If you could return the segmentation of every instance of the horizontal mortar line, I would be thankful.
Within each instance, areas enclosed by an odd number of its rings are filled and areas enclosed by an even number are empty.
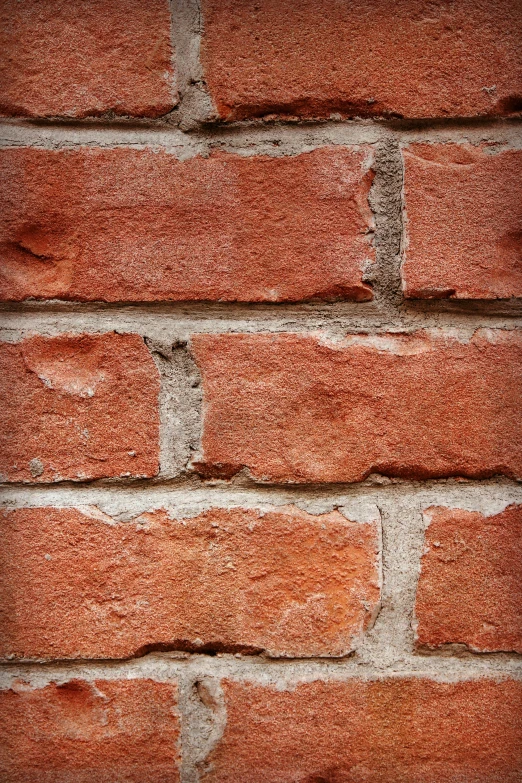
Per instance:
[[[0,659],[0,667],[6,669],[22,667],[33,667],[68,666],[72,667],[87,666],[120,665],[149,660],[153,656],[160,656],[164,659],[184,662],[193,660],[204,661],[231,656],[237,661],[241,661],[254,665],[282,666],[315,664],[320,667],[331,665],[350,671],[354,668],[358,671],[375,667],[375,662],[363,660],[353,653],[342,656],[272,656],[265,654],[250,654],[203,652],[185,652],[181,646],[178,650],[173,644],[172,649],[166,652],[151,651],[141,654],[130,655],[125,658],[61,658],[57,656],[51,660],[37,659]],[[481,669],[492,664],[496,669],[499,665],[509,667],[515,664],[522,676],[522,653],[510,651],[500,652],[476,652],[463,650],[453,655],[441,652],[411,654],[400,663],[416,667],[420,665],[437,666],[437,661],[457,660],[465,665],[481,662]],[[382,668],[396,668],[396,663]],[[153,642],[150,646],[155,647]]]
[[[350,314],[361,316],[367,315],[383,317],[390,314],[376,301],[361,303],[347,301],[323,302],[248,302],[205,300],[161,301],[130,301],[107,302],[96,301],[88,302],[49,299],[47,300],[27,300],[19,302],[0,302],[0,317],[4,314],[43,314],[54,313],[67,315],[74,314],[118,314],[156,316],[210,317],[225,315],[239,317],[278,317],[285,315],[321,316],[330,314],[343,315],[345,310]]]
[[[0,309],[0,329],[20,331],[29,330],[58,334],[70,330],[77,332],[84,330],[134,332],[148,336],[163,334],[166,338],[168,330],[178,337],[202,331],[214,333],[249,331],[254,332],[305,332],[315,330],[334,330],[340,335],[346,332],[383,332],[388,330],[412,332],[426,328],[459,328],[471,330],[482,328],[513,328],[518,326],[522,313],[518,310],[506,311],[485,308],[481,311],[423,311],[400,313],[394,309],[372,308],[358,309],[350,304],[328,308],[306,309],[282,304],[278,307],[239,307],[235,305],[216,305],[205,308],[198,305],[168,308],[120,307],[113,308],[76,306],[61,308],[55,306]]]
[[[262,145],[280,139],[282,147],[278,154],[295,154],[303,150],[293,148],[292,144],[299,144],[306,149],[327,144],[372,144],[390,138],[407,143],[416,139],[459,140],[469,136],[471,140],[479,141],[485,138],[520,145],[519,135],[522,124],[518,118],[495,119],[478,117],[476,121],[469,119],[413,121],[391,121],[368,120],[287,122],[207,126],[203,129],[188,132],[170,124],[147,124],[116,122],[76,122],[13,120],[0,121],[0,146],[8,146],[24,144],[53,149],[62,146],[80,146],[87,143],[96,146],[149,146],[184,149],[187,154],[196,154],[206,147],[221,145],[255,154],[255,145]]]
[[[422,677],[456,682],[487,677],[496,678],[512,677],[522,679],[522,662],[519,655],[515,658],[502,653],[489,655],[489,659],[479,655],[467,658],[434,656],[428,659],[424,656],[411,655],[385,665],[370,661],[362,661],[354,657],[340,661],[333,659],[270,659],[258,656],[242,656],[227,654],[212,656],[199,654],[152,653],[143,657],[124,660],[87,660],[65,661],[0,663],[0,677],[7,687],[9,682],[20,678],[39,679],[49,682],[59,678],[83,677],[90,681],[107,675],[112,679],[144,676],[159,681],[189,673],[219,677],[232,677],[238,679],[251,679],[270,684],[271,678],[292,681],[321,679],[339,681],[358,678],[371,679]]]
[[[57,299],[29,299],[18,302],[0,302],[0,315],[17,313],[44,314],[53,313],[66,314],[100,314],[113,313],[153,315],[174,315],[206,317],[217,315],[233,315],[237,317],[279,317],[283,315],[321,316],[326,315],[344,316],[397,317],[407,318],[413,316],[451,313],[462,315],[522,315],[522,302],[521,298],[491,299],[443,299],[411,300],[403,299],[397,307],[392,307],[389,302],[376,296],[374,300],[366,302],[356,302],[348,300],[325,301],[321,300],[306,300],[295,302],[276,302],[197,300],[116,301],[112,302]]]
[[[521,114],[506,115],[450,116],[442,117],[438,116],[417,118],[355,117],[345,119],[333,118],[318,118],[276,119],[268,121],[262,118],[255,118],[232,122],[218,121],[201,124],[199,128],[184,131],[171,120],[176,115],[170,112],[163,118],[150,119],[120,116],[75,118],[55,117],[37,117],[31,118],[20,116],[0,118],[0,126],[19,126],[39,128],[99,128],[135,130],[147,129],[179,132],[188,137],[195,137],[233,133],[258,129],[290,128],[357,127],[382,127],[395,130],[423,129],[427,127],[474,127],[520,125],[522,121]]]
[[[403,317],[431,316],[441,314],[487,316],[500,316],[516,318],[522,316],[522,299],[516,298],[488,300],[459,299],[405,300],[398,306]]]
[[[258,130],[269,132],[279,128],[293,130],[297,128],[309,129],[338,128],[371,128],[380,129],[396,134],[428,130],[448,129],[448,130],[519,127],[522,123],[522,113],[509,116],[483,116],[468,117],[464,116],[412,118],[356,117],[341,119],[337,117],[309,119],[304,118],[293,120],[277,119],[268,121],[261,118],[255,118],[232,122],[221,121],[205,124],[195,130],[187,131],[188,135],[203,136],[222,136],[235,134],[248,133]]]
[[[506,492],[522,499],[522,482],[502,476],[485,479],[444,478],[421,481],[390,479],[384,476],[376,480],[356,483],[304,484],[283,485],[274,483],[261,484],[243,481],[231,482],[209,482],[199,481],[196,475],[170,479],[138,480],[101,479],[81,482],[65,481],[49,485],[20,483],[4,484],[0,486],[0,503],[19,504],[50,502],[64,503],[69,506],[75,503],[86,505],[87,500],[104,502],[110,497],[123,502],[127,497],[133,504],[145,504],[161,501],[177,503],[196,502],[204,503],[213,499],[234,503],[239,495],[243,501],[250,498],[253,503],[276,501],[289,503],[301,500],[334,501],[348,498],[354,500],[370,497],[382,498],[407,497],[417,497],[429,493],[465,494],[470,490],[475,493],[484,490]]]

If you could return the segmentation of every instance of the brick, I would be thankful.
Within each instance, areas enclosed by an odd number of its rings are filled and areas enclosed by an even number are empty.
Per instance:
[[[435,682],[425,679],[396,678],[382,681],[314,681],[286,689],[227,680],[223,683],[227,719],[224,734],[208,758],[200,783],[287,783],[292,780],[301,783],[386,783],[390,781],[448,783],[518,783],[522,772],[522,682],[481,680],[452,683]]]
[[[15,343],[0,343],[0,473],[4,481],[53,482],[68,479],[78,480],[117,476],[154,476],[159,469],[159,374],[142,338],[137,335],[98,334],[64,335],[52,338],[37,336]]]
[[[416,601],[417,645],[433,648],[452,643],[463,644],[478,652],[512,651],[522,653],[522,567],[520,557],[522,542],[522,506],[513,505],[506,508],[503,512],[489,516],[456,508],[434,507],[423,512],[428,523]]]
[[[409,334],[351,335],[335,343],[313,334],[199,334],[192,337],[193,353],[202,373],[204,397],[202,452],[194,464],[203,475],[230,477],[245,467],[256,480],[278,482],[359,482],[372,473],[414,479],[460,476],[480,479],[500,473],[514,478],[522,476],[522,437],[520,416],[522,339],[515,331],[478,330],[468,342],[435,330]]]
[[[156,649],[252,651],[262,649],[278,655],[301,656],[343,655],[354,649],[375,617],[380,597],[379,515],[375,507],[365,522],[350,521],[338,512],[313,516],[291,506],[266,510],[214,508],[193,518],[171,519],[165,511],[142,514],[129,523],[117,523],[94,508],[71,509],[35,508],[6,511],[0,514],[4,541],[0,557],[2,564],[0,655],[5,658],[124,658]]]
[[[494,299],[522,296],[522,267],[520,263],[522,236],[522,201],[520,197],[520,182],[522,178],[522,151],[466,144],[415,144],[405,148],[405,192],[407,223],[407,247],[402,267],[403,289],[408,298]]]
[[[328,117],[332,113],[350,116],[431,117],[501,115],[521,110],[521,56],[519,41],[522,35],[522,13],[520,4],[511,0],[459,0],[458,4],[439,1],[420,3],[409,0],[288,0],[282,8],[280,0],[202,0],[204,30],[201,55],[209,91],[221,119],[232,120],[264,116]]]
[[[177,101],[173,70],[168,0],[82,0],[81,9],[74,4],[57,0],[2,0],[0,8],[0,79],[2,86],[0,114],[10,116],[46,117],[51,116],[77,117],[98,116],[110,112],[120,115],[157,117],[171,111]]]
[[[172,154],[150,150],[92,149],[53,151],[24,148],[4,150],[0,157],[0,172],[11,183],[1,202],[0,245],[3,261],[0,296],[11,301],[30,297],[112,301],[193,300],[292,301],[311,298],[371,300],[372,288],[363,281],[363,268],[375,258],[371,241],[373,221],[367,198],[373,175],[371,148],[326,147],[298,155],[282,157],[258,156],[246,157],[221,151],[180,161]]]
[[[178,783],[180,758],[177,745],[179,737],[179,719],[177,709],[177,688],[174,684],[159,683],[145,679],[84,681],[80,679],[72,679],[61,684],[53,683],[41,688],[33,688],[25,682],[16,681],[10,689],[0,691],[0,723],[2,735],[2,749],[0,753],[0,778],[11,783],[147,783],[153,779],[156,783]]]

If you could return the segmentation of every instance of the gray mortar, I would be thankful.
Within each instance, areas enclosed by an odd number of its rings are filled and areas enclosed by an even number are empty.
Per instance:
[[[345,334],[362,332],[372,334],[390,331],[412,332],[419,329],[456,329],[468,334],[482,327],[494,329],[512,329],[520,327],[520,319],[513,313],[505,315],[475,312],[467,314],[462,312],[421,312],[396,314],[376,303],[347,303],[327,305],[229,305],[196,303],[167,306],[129,306],[119,307],[87,306],[79,304],[48,306],[38,303],[0,307],[0,339],[15,342],[34,333],[52,336],[65,333],[78,334],[84,332],[102,333],[106,332],[135,333],[162,343],[187,342],[194,333],[317,332],[333,338],[342,338]]]
[[[253,682],[282,690],[293,689],[301,682],[360,679],[365,680],[385,680],[390,678],[427,677],[438,682],[455,682],[487,678],[499,680],[510,678],[522,681],[522,662],[507,655],[476,656],[471,657],[415,656],[398,661],[391,667],[361,665],[355,658],[329,661],[324,659],[296,660],[272,660],[257,656],[247,657],[237,654],[219,653],[215,656],[174,653],[152,653],[144,657],[127,661],[77,661],[46,664],[3,664],[0,670],[0,689],[6,689],[19,680],[41,689],[51,682],[62,683],[74,678],[90,681],[101,678],[110,680],[146,678],[158,682],[175,682],[185,675],[194,681],[210,678]],[[204,723],[208,717],[206,709],[201,717]],[[193,709],[199,709],[199,704],[194,700]]]
[[[375,234],[376,261],[366,279],[372,283],[376,298],[392,309],[398,307],[401,301],[401,284],[400,269],[401,243],[403,230],[402,223],[403,162],[398,142],[393,139],[386,139],[377,145],[375,160],[375,168],[376,174],[369,197],[370,206],[375,216],[376,229]]]
[[[160,416],[160,479],[167,479],[175,477],[187,471],[193,453],[197,450],[200,440],[202,390],[199,371],[186,348],[186,344],[181,343],[161,342],[146,338],[146,342],[151,352],[160,373],[161,383],[159,406]]]
[[[377,123],[370,120],[352,120],[344,122],[303,123],[295,124],[281,123],[232,126],[219,125],[188,133],[171,125],[165,126],[100,122],[68,123],[35,122],[19,119],[0,119],[0,147],[28,146],[46,149],[57,149],[90,146],[109,148],[127,147],[134,148],[156,148],[174,152],[179,149],[184,158],[214,147],[244,155],[269,154],[276,156],[296,154],[323,146],[372,144],[392,139],[404,146],[413,143],[493,143],[512,149],[522,149],[521,122],[512,120],[496,121],[484,119],[478,123],[470,121],[456,125],[448,121],[437,128],[420,125],[416,127],[396,127],[386,123]]]
[[[200,60],[200,48],[203,31],[203,20],[199,0],[171,0],[172,17],[175,22],[173,26],[173,39],[176,50],[178,85],[181,98],[179,109],[179,125],[184,130],[196,129],[203,123],[210,122],[217,119],[217,114],[208,93]]]
[[[447,505],[468,510],[478,510],[485,514],[492,513],[487,509],[493,509],[496,513],[509,504],[522,502],[522,483],[503,478],[484,480],[447,479],[420,481],[393,480],[376,476],[358,484],[330,485],[258,485],[245,487],[226,481],[202,482],[171,485],[167,482],[155,486],[148,481],[134,487],[128,483],[116,485],[94,482],[77,485],[68,483],[16,486],[4,485],[0,491],[0,503],[6,507],[37,507],[41,506],[72,507],[79,504],[96,506],[104,513],[116,517],[125,513],[129,518],[159,508],[169,508],[177,518],[195,516],[214,506],[229,508],[236,506],[255,508],[293,504],[310,514],[323,514],[338,508],[345,508],[347,516],[362,520],[365,504],[377,505],[381,510],[396,502],[412,504],[420,510],[433,505]]]
[[[184,751],[182,759],[182,770],[181,775],[183,783],[199,783],[199,771],[204,771],[207,757],[220,740],[226,725],[226,709],[224,697],[219,678],[196,672],[191,672],[188,668],[180,675],[180,709],[182,716],[181,738]]]

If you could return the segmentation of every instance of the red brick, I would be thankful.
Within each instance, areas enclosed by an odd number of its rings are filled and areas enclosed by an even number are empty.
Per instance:
[[[216,508],[193,518],[171,519],[165,511],[143,514],[131,522],[118,524],[95,509],[67,509],[35,508],[6,511],[1,514],[3,537],[0,600],[0,656],[21,658],[124,658],[156,648],[239,650],[269,649],[273,654],[294,656],[343,655],[355,648],[377,612],[380,597],[378,511],[370,523],[351,522],[338,512],[313,516],[290,506],[266,511]]]
[[[202,474],[228,477],[246,467],[257,480],[281,482],[357,482],[374,472],[396,477],[422,479],[457,475],[478,478],[499,474],[522,477],[522,426],[520,418],[522,339],[516,332],[480,330],[467,342],[438,332],[419,332],[408,335],[352,335],[334,344],[313,335],[276,334],[195,335],[192,340],[194,354],[202,372],[205,406],[201,456],[195,465]]]
[[[179,719],[177,711],[177,689],[175,685],[137,679],[124,681],[100,680],[89,682],[78,679],[72,679],[62,684],[51,683],[43,688],[32,688],[26,683],[18,681],[8,690],[0,691],[0,722],[3,748],[0,752],[0,772],[2,780],[11,783],[146,783],[177,783],[179,779]]]
[[[158,410],[159,378],[154,362],[141,337],[129,334],[63,335],[55,338],[33,337],[18,343],[0,343],[0,473],[6,481],[51,482],[67,479],[79,480],[115,476],[154,476],[159,468],[159,414]]]
[[[371,300],[371,288],[362,281],[364,266],[375,257],[370,238],[373,222],[367,199],[372,179],[370,148],[329,147],[294,156],[278,157],[263,156],[247,157],[221,152],[182,161],[167,152],[87,149],[59,152],[24,148],[4,150],[0,160],[2,177],[11,183],[1,202],[0,244],[3,261],[0,296],[18,301],[30,297],[114,301],[201,300],[290,301],[310,298]]]
[[[520,263],[522,236],[522,202],[520,188],[522,176],[522,151],[505,149],[501,152],[488,146],[478,147],[467,144],[414,144],[405,149],[405,189],[407,224],[407,247],[402,268],[403,286],[406,296],[412,298],[429,298],[490,299],[522,296],[522,267]]]
[[[481,652],[512,651],[522,653],[522,565],[520,557],[522,546],[522,506],[513,505],[492,516],[452,508],[438,507],[427,509],[425,516],[429,522],[416,600],[417,644],[432,648],[451,643],[465,644],[473,650]]]
[[[81,6],[60,0],[2,0],[0,8],[0,79],[2,86],[0,113],[4,115],[84,117],[112,112],[118,115],[157,117],[170,111],[177,101],[175,89],[170,36],[169,0],[82,0]]]
[[[461,0],[450,3],[439,0],[420,3],[415,0],[288,0],[283,5],[280,0],[202,0],[204,31],[201,54],[208,88],[221,118],[231,120],[268,115],[328,117],[334,111],[346,116],[370,116],[437,117],[505,114],[522,109],[521,65],[522,5],[512,0]]]
[[[397,679],[381,681],[315,681],[284,690],[248,683],[224,681],[227,722],[223,736],[207,760],[208,764],[200,783],[289,783],[387,783],[398,781],[402,783],[457,783],[519,783],[522,770],[522,682],[481,680],[456,683],[443,683],[420,679]]]

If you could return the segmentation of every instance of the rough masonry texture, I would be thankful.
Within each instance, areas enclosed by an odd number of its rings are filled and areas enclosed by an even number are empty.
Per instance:
[[[341,783],[352,781],[374,783],[432,781],[447,783],[463,780],[475,783],[517,783],[522,769],[522,686],[519,682],[482,680],[457,683],[438,683],[423,679],[397,679],[382,681],[318,681],[297,684],[295,688],[282,691],[275,688],[227,680],[223,685],[227,712],[227,723],[224,735],[208,759],[209,770],[202,775],[203,782],[284,783],[291,781]]]
[[[76,117],[98,116],[110,112],[120,115],[156,117],[171,111],[177,101],[173,69],[169,11],[168,0],[88,0],[82,0],[81,10],[74,4],[53,0],[2,0],[0,8],[0,79],[2,86],[0,101],[0,114],[6,116],[48,117],[53,116]]]
[[[521,56],[519,42],[522,31],[522,9],[516,0],[473,0],[418,2],[411,0],[360,0],[345,3],[338,0],[287,0],[282,14],[280,0],[202,0],[204,31],[202,53],[206,82],[220,117],[231,120],[270,115],[306,117],[353,116],[432,117],[502,115],[521,110]]]
[[[0,772],[2,779],[11,783],[32,783],[37,780],[47,783],[114,783],[143,783],[151,779],[160,783],[179,783],[179,722],[176,685],[145,680],[97,680],[89,682],[77,678],[60,683],[52,683],[42,688],[34,688],[20,679],[9,690],[0,690],[0,722],[2,733],[2,749],[0,753]]]
[[[5,544],[0,609],[0,655],[6,658],[126,658],[150,648],[247,651],[267,649],[273,656],[343,656],[352,650],[378,611],[380,592],[379,516],[376,508],[369,523],[351,522],[338,512],[313,516],[293,508],[261,512],[247,509],[215,509],[193,518],[173,519],[164,511],[141,515],[130,522],[118,523],[95,509],[36,509],[7,511],[1,515]]]
[[[522,779],[522,265],[522,3],[515,0],[0,0],[0,626],[0,782],[4,783],[520,783]]]
[[[256,480],[280,482],[359,482],[373,472],[403,478],[432,478],[457,475],[479,478],[499,474],[522,478],[522,432],[520,417],[522,341],[516,332],[491,333],[486,330],[476,332],[468,342],[449,335],[425,332],[407,335],[349,336],[337,343],[315,335],[194,335],[192,342],[194,354],[202,373],[205,407],[201,457],[195,466],[205,475],[230,476],[246,467]]]
[[[425,513],[428,524],[426,539],[426,549],[421,562],[421,572],[416,600],[417,642],[433,648],[452,643],[464,644],[479,652],[512,651],[522,653],[522,619],[520,609],[522,601],[522,569],[520,555],[522,540],[522,506],[513,505],[498,514],[488,516],[458,509],[436,508],[428,509]]]
[[[159,413],[158,408],[159,378],[154,362],[141,337],[108,333],[103,335],[66,335],[53,338],[33,337],[18,343],[0,343],[0,417],[1,427],[0,472],[6,481],[54,482],[66,479],[82,480],[111,476],[154,476],[159,470]]]
[[[0,284],[0,297],[17,301],[29,297],[113,301],[200,300],[286,301],[315,298],[371,300],[372,288],[363,282],[363,270],[375,258],[371,242],[373,219],[367,200],[372,178],[370,149],[329,148],[289,157],[242,156],[216,152],[207,158],[199,156],[181,161],[173,154],[160,151],[92,150],[53,152],[31,149],[4,150],[0,156],[0,169],[12,185],[4,195],[0,239],[4,261]]]
[[[402,269],[403,285],[406,296],[413,298],[435,298],[488,299],[518,297],[522,296],[522,204],[520,184],[522,173],[522,150],[503,150],[491,145],[415,144],[404,149],[407,245]]]

